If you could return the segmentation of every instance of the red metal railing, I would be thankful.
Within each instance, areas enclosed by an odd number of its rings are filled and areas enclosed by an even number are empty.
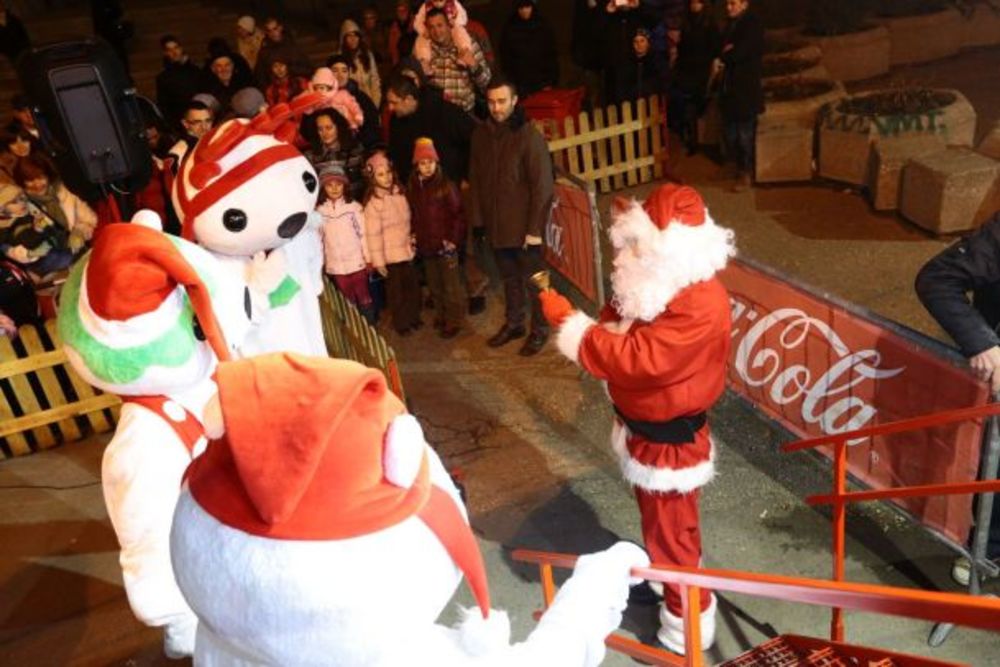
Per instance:
[[[839,582],[735,571],[653,565],[648,568],[634,568],[630,573],[635,577],[679,586],[684,604],[685,640],[685,657],[645,645],[617,634],[610,635],[606,641],[608,647],[653,664],[701,667],[704,663],[700,643],[700,589],[705,588],[787,601],[895,615],[928,620],[942,620],[987,630],[1000,631],[1000,600],[964,595],[846,582]],[[572,555],[515,549],[512,557],[517,561],[539,564],[544,608],[548,608],[556,595],[552,567],[573,568],[577,557]]]
[[[813,449],[827,445],[833,447],[833,490],[831,494],[810,496],[805,501],[811,505],[832,505],[833,582],[844,581],[844,569],[846,526],[846,505],[851,502],[903,498],[977,493],[982,492],[1000,492],[1000,480],[996,480],[902,487],[871,491],[846,492],[847,443],[852,440],[919,430],[974,419],[990,417],[1000,414],[1000,403],[996,402],[982,406],[946,411],[845,432],[797,441],[783,446],[783,451],[787,453]],[[831,627],[831,640],[844,641],[843,610],[835,605],[832,610]]]

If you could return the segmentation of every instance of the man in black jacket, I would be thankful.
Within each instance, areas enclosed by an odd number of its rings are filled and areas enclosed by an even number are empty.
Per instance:
[[[927,262],[917,275],[915,286],[918,297],[929,312],[958,345],[962,353],[968,358],[972,369],[981,380],[989,382],[994,396],[1000,391],[1000,337],[996,331],[1000,321],[1000,213],[996,213],[993,218],[972,234],[951,246]],[[1000,494],[995,494],[986,556],[991,559],[1000,559]],[[968,584],[969,564],[965,558],[956,561],[952,574],[958,583]],[[970,291],[972,295],[971,303],[967,295]]]
[[[161,113],[171,129],[177,129],[186,106],[193,96],[201,91],[202,69],[193,62],[184,50],[178,39],[172,34],[161,36],[160,43],[163,55],[164,69],[156,76],[156,100]]]
[[[750,0],[726,0],[726,8],[729,22],[723,38],[722,53],[715,63],[715,75],[721,78],[720,104],[724,125],[726,148],[730,158],[735,159],[739,173],[733,191],[741,191],[749,187],[754,167],[754,150],[757,116],[765,111],[762,84],[762,63],[764,48],[764,25],[749,8]]]

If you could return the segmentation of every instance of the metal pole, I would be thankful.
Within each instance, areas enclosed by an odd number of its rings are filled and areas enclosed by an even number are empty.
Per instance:
[[[834,553],[833,574],[833,581],[840,582],[844,581],[845,567],[846,515],[845,503],[842,497],[846,488],[846,467],[847,457],[845,440],[838,440],[834,445],[834,495],[837,496],[833,506],[833,549]],[[843,610],[835,606],[832,610],[831,623],[831,641],[844,642],[844,631]]]

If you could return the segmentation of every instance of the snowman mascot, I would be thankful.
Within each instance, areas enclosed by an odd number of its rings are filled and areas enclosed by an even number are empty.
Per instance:
[[[70,364],[89,384],[124,399],[116,431],[102,458],[102,484],[106,506],[121,547],[120,561],[129,604],[140,622],[164,629],[164,653],[175,658],[192,654],[197,621],[176,585],[169,555],[169,530],[184,470],[206,443],[202,426],[205,405],[216,390],[212,375],[219,359],[228,359],[251,325],[245,309],[246,289],[207,252],[193,244],[160,232],[157,214],[141,210],[131,224],[111,223],[96,234],[91,252],[75,265],[61,295],[57,328]]]
[[[196,666],[311,665],[358,667],[390,665],[568,667],[597,665],[604,658],[604,638],[618,625],[627,600],[630,568],[650,563],[642,548],[622,542],[603,552],[581,557],[573,573],[526,642],[510,645],[508,617],[491,607],[483,560],[458,493],[415,420],[377,372],[350,361],[272,354],[221,364],[217,376],[219,391],[207,427],[211,440],[204,454],[192,463],[174,517],[170,546],[180,588],[199,619],[194,660]],[[478,605],[456,629],[435,622],[465,576]]]
[[[180,218],[184,237],[204,247],[250,285],[254,326],[242,347],[246,355],[285,350],[326,357],[318,298],[323,289],[321,220],[315,212],[319,183],[314,169],[292,142],[297,132],[296,120],[326,102],[322,93],[308,93],[264,111],[252,120],[238,119],[227,121],[201,138],[195,147],[184,156],[172,188],[173,203]]]

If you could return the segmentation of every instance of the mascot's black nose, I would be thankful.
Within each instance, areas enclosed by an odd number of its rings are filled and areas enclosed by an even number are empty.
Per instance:
[[[303,227],[307,220],[307,213],[301,212],[289,216],[280,224],[277,231],[280,238],[289,239],[295,236]]]

